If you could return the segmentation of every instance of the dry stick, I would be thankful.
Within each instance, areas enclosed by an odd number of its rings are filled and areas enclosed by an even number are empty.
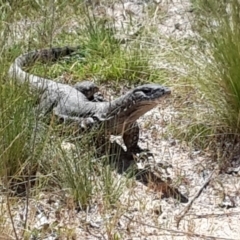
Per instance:
[[[218,239],[219,240],[237,240],[237,239],[221,237],[217,237],[203,234],[193,233],[183,231],[172,229],[165,228],[152,225],[145,222],[140,221],[138,220],[134,220],[133,217],[129,217],[125,215],[122,216],[133,222],[140,224],[144,226],[148,226],[148,227],[152,228],[169,232],[172,234],[177,234],[173,236],[182,236],[184,235],[192,237],[196,237],[204,239],[214,240]],[[160,234],[163,235],[167,235],[164,233]]]
[[[9,197],[9,193],[7,193],[7,207],[8,213],[10,217],[11,222],[13,230],[16,240],[20,240],[19,239],[15,225],[13,218],[13,215],[12,214],[10,205],[9,200],[10,202]]]
[[[195,214],[190,214],[188,215],[193,216],[196,218],[194,219],[205,218],[217,218],[225,216],[235,216],[235,215],[239,216],[240,214],[240,213],[238,210],[237,212],[221,213],[217,214],[216,212],[216,214],[212,213],[208,214],[203,214],[199,215]]]
[[[177,228],[179,228],[180,221],[181,221],[186,214],[190,209],[194,201],[199,197],[203,190],[209,183],[216,169],[214,169],[211,173],[208,178],[204,183],[202,186],[191,200],[180,214],[177,214],[179,215],[175,217],[177,225]]]

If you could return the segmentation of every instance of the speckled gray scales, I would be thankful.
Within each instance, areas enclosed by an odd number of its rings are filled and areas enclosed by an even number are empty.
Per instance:
[[[37,50],[23,54],[16,58],[9,70],[9,76],[21,83],[28,82],[30,88],[41,91],[41,98],[39,107],[43,114],[50,111],[65,122],[72,121],[77,122],[82,127],[87,128],[93,126],[103,125],[104,132],[105,136],[111,135],[121,135],[123,139],[128,151],[135,152],[141,150],[138,146],[139,132],[139,128],[137,124],[137,119],[156,106],[162,97],[170,94],[169,88],[156,84],[147,84],[139,86],[131,90],[124,95],[110,102],[104,101],[96,95],[98,91],[98,87],[94,84],[88,81],[80,82],[73,86],[56,82],[52,80],[33,75],[23,70],[24,67],[37,61],[47,62],[56,61],[61,57],[69,55],[78,50],[78,47],[63,47],[61,48],[56,48]]]

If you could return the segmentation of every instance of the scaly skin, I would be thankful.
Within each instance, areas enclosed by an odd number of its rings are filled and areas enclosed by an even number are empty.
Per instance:
[[[90,95],[89,92],[89,88],[85,88],[83,83],[79,83],[74,87],[66,84],[58,83],[48,79],[33,75],[24,71],[23,68],[33,63],[38,60],[44,62],[55,61],[64,56],[69,55],[77,50],[77,47],[64,47],[60,48],[44,49],[26,53],[16,58],[9,70],[9,76],[21,83],[28,82],[30,87],[43,92],[41,98],[39,107],[43,113],[51,111],[62,120],[67,121],[74,121],[79,123],[81,127],[86,127],[103,122],[105,133],[115,135],[121,135],[128,150],[132,152],[138,151],[139,147],[138,148],[139,129],[136,120],[150,110],[157,106],[162,98],[170,94],[172,92],[167,88],[157,84],[147,84],[134,88],[124,95],[110,102],[104,101],[99,101],[95,102],[90,99],[96,92],[98,89],[90,86]]]

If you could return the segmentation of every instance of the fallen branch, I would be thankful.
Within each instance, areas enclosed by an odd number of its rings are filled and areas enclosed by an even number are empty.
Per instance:
[[[148,223],[133,219],[133,217],[130,217],[126,215],[123,215],[123,217],[127,218],[130,222],[134,222],[139,224],[143,226],[145,226],[156,229],[169,232],[169,234],[170,232],[172,237],[177,236],[185,236],[183,235],[190,237],[206,239],[213,240],[217,240],[215,239],[222,240],[237,240],[237,239],[221,237],[217,237],[208,235],[195,233],[183,231],[172,229],[165,228],[157,226],[156,226],[149,224]],[[162,232],[161,235],[166,236],[168,235],[164,232]],[[158,236],[160,236],[159,234]]]
[[[194,201],[199,197],[203,190],[209,183],[212,178],[213,175],[216,169],[214,169],[209,176],[202,186],[191,200],[187,205],[182,212],[175,217],[177,225],[177,229],[179,226],[180,222],[186,214],[190,209]]]

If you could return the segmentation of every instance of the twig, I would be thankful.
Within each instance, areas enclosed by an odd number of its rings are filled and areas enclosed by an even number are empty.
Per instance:
[[[9,198],[9,191],[7,194],[7,202],[6,206],[7,204],[7,209],[9,214],[12,226],[15,237],[16,240],[20,240],[19,239],[15,225],[13,218],[13,216],[11,210],[10,204],[9,201],[10,201]]]
[[[181,236],[186,235],[192,237],[196,237],[204,239],[214,240],[218,239],[219,240],[236,240],[232,238],[218,237],[213,236],[202,234],[194,233],[183,231],[172,229],[170,229],[162,227],[155,226],[138,220],[134,220],[133,218],[126,216],[128,215],[124,215],[122,216],[133,222],[140,224],[144,226],[148,226],[148,227],[156,229],[165,231],[176,234],[176,236]]]
[[[215,213],[203,214],[199,215],[195,214],[190,214],[188,215],[196,217],[193,219],[208,218],[218,218],[228,216],[226,217],[231,216],[235,216],[235,215],[239,216],[240,214],[239,210],[238,212],[221,213]]]
[[[199,197],[203,190],[209,183],[215,171],[215,168],[211,173],[208,178],[204,183],[202,186],[191,200],[180,214],[177,214],[179,215],[175,217],[177,225],[177,229],[179,226],[180,222],[186,214],[190,209],[194,201]]]

